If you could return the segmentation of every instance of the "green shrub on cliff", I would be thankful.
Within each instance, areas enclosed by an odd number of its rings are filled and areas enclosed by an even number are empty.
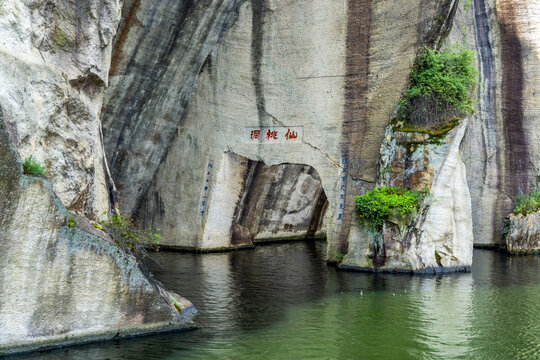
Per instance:
[[[35,159],[31,156],[27,158],[26,158],[23,163],[23,170],[24,174],[33,175],[45,175],[46,170],[46,166],[40,163]]]
[[[473,106],[472,92],[475,86],[478,72],[475,67],[475,55],[473,51],[462,48],[456,48],[445,50],[434,50],[426,48],[416,61],[410,75],[410,85],[404,97],[399,105],[399,116],[411,124],[422,126],[429,126],[454,117],[463,117],[474,112]]]
[[[407,215],[415,212],[419,207],[426,193],[426,192],[415,191],[392,187],[381,187],[373,190],[361,196],[356,196],[356,211],[362,218],[368,222],[374,231],[381,231],[384,220],[390,216],[399,216],[403,218]]]
[[[159,250],[159,241],[161,240],[160,229],[149,227],[145,230],[142,230],[136,227],[130,219],[125,218],[120,215],[115,214],[109,218],[109,220],[101,226],[103,230],[110,234],[115,243],[129,253],[141,260],[148,256],[148,250]]]
[[[540,210],[540,192],[534,191],[529,194],[527,194],[516,197],[514,201],[515,205],[514,211],[514,215],[522,214],[527,215]]]

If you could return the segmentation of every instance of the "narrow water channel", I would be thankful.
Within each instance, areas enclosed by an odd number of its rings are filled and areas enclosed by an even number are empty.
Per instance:
[[[311,242],[261,246],[253,250],[207,255],[161,253],[162,267],[150,264],[151,273],[167,287],[191,300],[199,310],[199,330],[74,347],[21,357],[27,359],[286,359],[436,359],[540,359],[540,256],[511,257],[492,251],[475,249],[472,273],[440,276],[418,276],[340,272],[325,264],[326,242]]]

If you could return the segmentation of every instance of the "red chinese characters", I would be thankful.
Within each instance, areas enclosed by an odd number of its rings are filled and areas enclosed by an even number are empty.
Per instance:
[[[260,130],[252,130],[251,133],[250,139],[252,140],[256,140],[260,139]]]
[[[295,131],[291,131],[290,129],[287,129],[287,132],[285,136],[286,139],[289,140],[293,139],[297,139],[298,135],[299,134]]]
[[[271,139],[277,140],[278,138],[278,132],[275,130],[270,130],[270,128],[267,132],[266,137],[267,140],[273,140]]]

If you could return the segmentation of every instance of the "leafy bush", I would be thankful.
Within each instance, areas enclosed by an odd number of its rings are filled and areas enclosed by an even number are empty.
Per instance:
[[[35,175],[45,175],[46,167],[46,166],[40,163],[35,159],[31,156],[27,158],[26,158],[23,163],[23,170],[24,174]]]
[[[474,66],[475,58],[475,52],[462,48],[456,48],[448,50],[434,50],[426,48],[423,54],[419,56],[411,72],[409,88],[399,105],[399,116],[412,124],[422,126],[430,126],[453,117],[463,117],[474,112],[471,94],[477,81],[476,79],[478,72]]]
[[[364,219],[370,223],[372,230],[381,232],[384,220],[391,215],[397,215],[403,218],[408,214],[414,213],[419,207],[427,191],[422,192],[392,187],[380,187],[361,196],[356,196],[356,212]]]
[[[526,215],[540,210],[540,192],[534,191],[529,194],[524,195],[516,197],[514,201],[515,205],[514,212],[515,215],[521,214]]]
[[[161,240],[160,229],[149,227],[145,230],[142,230],[136,227],[130,219],[125,218],[120,215],[115,214],[109,218],[109,220],[101,226],[102,229],[110,234],[115,243],[129,253],[141,260],[150,255],[149,254],[148,249],[158,251],[159,249],[159,241]]]

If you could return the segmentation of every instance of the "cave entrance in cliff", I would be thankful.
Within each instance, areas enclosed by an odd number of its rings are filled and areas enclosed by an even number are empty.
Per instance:
[[[247,244],[293,240],[326,239],[326,217],[328,206],[328,200],[323,188],[321,179],[315,168],[307,165],[286,163],[269,166],[260,161],[246,160],[244,182],[241,196],[235,211],[231,245],[236,246]]]

